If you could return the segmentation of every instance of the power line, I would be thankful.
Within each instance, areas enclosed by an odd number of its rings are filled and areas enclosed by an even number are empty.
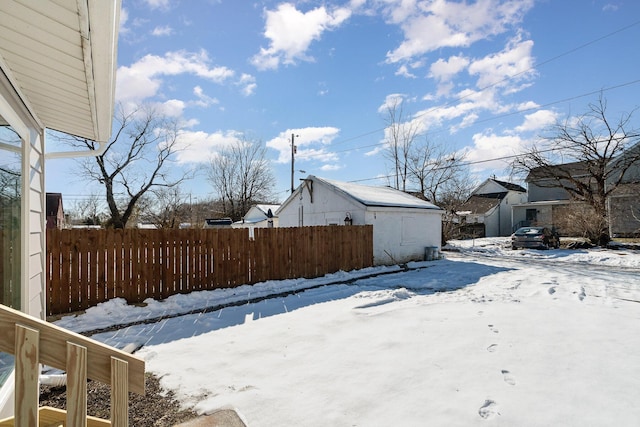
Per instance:
[[[431,169],[431,171],[438,171],[452,168],[456,168],[504,160],[514,159],[534,154],[540,154],[558,151],[564,151],[570,148],[576,147],[577,148],[583,146],[577,142],[573,147],[571,146],[557,147],[540,150],[530,151],[511,155],[503,156],[480,160],[463,162],[458,163],[454,165],[445,165]],[[372,178],[366,178],[347,181],[350,182],[362,182],[395,177],[395,174],[391,175],[385,175]],[[597,140],[593,141],[596,145],[603,142],[607,142],[609,140],[605,139],[603,140]],[[434,165],[437,163],[431,163]]]
[[[481,88],[474,92],[451,100],[450,101],[427,110],[415,116],[414,119],[422,117],[428,114],[456,104],[465,99],[471,96],[489,89],[523,74],[527,73],[540,67],[574,53],[608,38],[623,32],[640,24],[640,19],[630,24],[599,37],[584,43],[576,47],[545,60],[536,65],[514,74],[506,77],[493,83]],[[337,142],[334,146],[358,139],[384,131],[385,128],[383,127],[348,138]],[[576,98],[568,98],[567,100],[559,101],[556,103],[565,102]],[[506,116],[519,113],[521,111],[504,115]],[[365,148],[369,146],[357,147],[353,149]],[[499,115],[497,118],[504,117]],[[631,83],[637,83],[637,80]],[[545,105],[554,105],[552,103]],[[485,121],[491,120],[487,118]],[[344,151],[337,151],[338,153]],[[481,123],[480,121],[475,123]]]
[[[640,83],[640,79],[635,80],[591,91],[585,93],[554,101],[532,107],[494,116],[474,122],[474,124],[483,123],[525,113],[554,105],[563,103],[605,92],[629,86]],[[387,143],[383,141],[377,143],[336,151],[334,153],[340,153],[381,146]],[[429,132],[429,134],[435,134],[447,131],[447,129],[443,127],[441,129]]]

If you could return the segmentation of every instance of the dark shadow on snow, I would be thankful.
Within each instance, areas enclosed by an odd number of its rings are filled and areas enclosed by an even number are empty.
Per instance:
[[[414,295],[426,295],[442,292],[452,292],[478,282],[481,278],[509,270],[510,269],[469,262],[441,260],[434,262],[417,264],[413,267],[351,280],[319,285],[304,289],[195,310],[187,313],[177,313],[168,317],[149,319],[124,325],[118,325],[111,328],[82,333],[109,345],[121,348],[132,344],[138,347],[161,344],[195,336],[216,330],[237,325],[267,317],[282,314],[313,305],[348,298],[360,293],[394,289],[403,290],[399,298],[388,298],[373,302],[356,308],[379,305],[408,298]]]

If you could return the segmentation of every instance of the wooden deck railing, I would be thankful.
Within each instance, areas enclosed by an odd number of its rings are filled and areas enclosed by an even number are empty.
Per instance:
[[[144,395],[144,361],[130,354],[113,348],[0,304],[0,351],[15,355],[15,395],[14,418],[0,421],[0,427],[8,426],[31,427],[44,425],[87,426],[109,425],[107,421],[87,416],[87,378],[111,385],[111,409],[110,426],[128,426],[128,391]],[[40,364],[67,371],[67,411],[57,411],[50,408],[43,412],[39,411],[39,374]]]

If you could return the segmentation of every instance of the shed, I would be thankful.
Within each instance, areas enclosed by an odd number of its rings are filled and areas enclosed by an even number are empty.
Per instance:
[[[440,248],[443,210],[433,204],[401,191],[387,187],[377,187],[325,179],[311,175],[304,179],[298,188],[287,198],[276,212],[281,227],[336,225],[373,225],[373,245],[374,265],[386,265],[421,260],[425,258],[425,248],[430,247]]]

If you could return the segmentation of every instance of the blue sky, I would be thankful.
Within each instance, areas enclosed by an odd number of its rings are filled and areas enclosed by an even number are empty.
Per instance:
[[[325,178],[385,186],[391,170],[383,155],[386,104],[401,98],[404,110],[433,140],[451,152],[465,152],[475,178],[481,180],[491,175],[508,178],[508,164],[504,161],[485,161],[523,152],[553,121],[584,112],[603,90],[611,115],[616,118],[640,105],[640,3],[632,0],[466,0],[355,0],[349,1],[123,0],[119,40],[116,98],[124,104],[151,103],[185,123],[180,142],[185,147],[173,167],[177,169],[206,166],[219,149],[242,134],[266,144],[277,181],[275,193],[280,202],[287,197],[290,184],[290,134],[297,134],[296,181],[310,173]],[[99,187],[78,186],[65,161],[49,161],[47,191],[60,192],[69,200],[100,192]],[[183,190],[202,200],[215,196],[203,172],[200,177],[183,185]]]

